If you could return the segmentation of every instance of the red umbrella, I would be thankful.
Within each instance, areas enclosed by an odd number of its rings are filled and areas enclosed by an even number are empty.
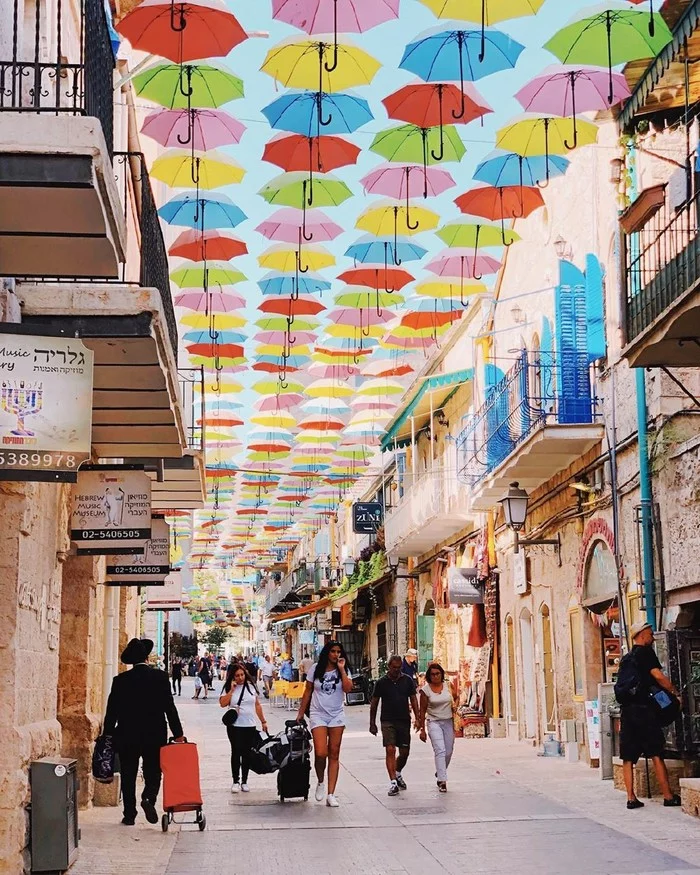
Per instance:
[[[277,364],[269,362],[258,362],[252,365],[252,370],[268,373],[278,373],[280,370],[280,363]],[[291,373],[301,370],[297,367],[293,367],[287,363],[285,363],[284,369],[286,373]]]
[[[478,216],[492,220],[501,220],[504,245],[509,245],[505,238],[505,228],[503,223],[505,219],[518,219],[527,217],[536,210],[544,206],[544,200],[539,187],[504,186],[500,187],[484,186],[479,186],[467,192],[455,199],[455,203],[463,214]]]
[[[301,295],[297,298],[285,297],[271,297],[264,299],[257,309],[263,313],[276,314],[287,316],[292,315],[297,316],[316,315],[327,308],[312,296],[305,296]]]
[[[240,239],[228,236],[216,230],[209,230],[202,232],[196,229],[191,229],[180,234],[168,250],[169,254],[193,261],[204,261],[209,259],[225,261],[248,253],[247,244]]]
[[[415,278],[406,271],[385,265],[381,267],[365,267],[348,270],[339,275],[338,279],[349,285],[367,287],[375,290],[396,291],[413,282]]]
[[[275,137],[266,144],[262,159],[278,166],[285,171],[310,171],[328,172],[346,166],[355,164],[361,152],[360,148],[340,137],[334,136],[309,137],[295,134],[291,135],[283,134]]]
[[[200,343],[187,345],[186,349],[191,355],[207,357],[214,359],[225,358],[237,358],[243,356],[244,352],[244,346],[235,344]]]

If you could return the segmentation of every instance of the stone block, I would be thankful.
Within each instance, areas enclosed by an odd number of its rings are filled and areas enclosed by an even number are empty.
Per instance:
[[[634,787],[636,795],[641,799],[661,795],[653,765],[650,759],[648,772],[649,778],[649,786],[647,782],[647,773],[645,761],[642,757],[635,768],[634,779]],[[680,795],[681,789],[681,780],[687,780],[692,773],[693,767],[691,762],[682,760],[667,760],[666,764],[669,775],[669,781],[672,792]],[[625,791],[622,760],[618,758],[613,758],[613,779],[615,789]]]
[[[505,718],[489,718],[489,736],[496,739],[507,738],[507,730]]]
[[[113,780],[110,784],[95,782],[94,784],[93,805],[97,807],[111,807],[118,806],[120,801],[121,783],[121,775],[116,773]]]

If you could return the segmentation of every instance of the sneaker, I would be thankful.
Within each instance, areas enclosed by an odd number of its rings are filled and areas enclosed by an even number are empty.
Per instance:
[[[315,792],[315,798],[317,802],[322,802],[326,794],[325,793],[325,787],[323,782],[318,782]]]
[[[400,790],[406,790],[407,786],[403,778],[400,773],[399,775],[397,772],[396,781],[396,782]]]
[[[159,819],[157,811],[153,803],[146,799],[142,799],[141,806],[144,812],[147,821],[152,824],[157,824]]]
[[[399,795],[400,791],[397,781],[392,781],[387,795],[391,797]]]
[[[336,798],[334,794],[329,794],[326,798],[326,803],[327,807],[335,808],[339,807],[339,803]]]
[[[670,799],[664,799],[663,803],[664,807],[677,807],[681,806],[682,802],[681,797],[675,793]]]
[[[446,782],[444,782],[438,781],[438,788],[440,793],[447,793],[447,786]]]
[[[249,792],[249,788],[247,784],[243,783],[242,785],[241,783],[241,791],[245,793]]]
[[[639,800],[640,799],[635,798],[635,799],[627,801],[627,809],[631,810],[640,808],[644,807],[644,803]]]
[[[234,793],[238,793],[240,789],[240,784],[237,782],[233,782],[231,788],[231,792]]]

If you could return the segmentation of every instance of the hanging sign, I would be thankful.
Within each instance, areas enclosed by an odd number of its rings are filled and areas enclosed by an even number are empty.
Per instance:
[[[94,354],[77,339],[12,333],[8,324],[0,327],[0,480],[76,482],[78,467],[91,457],[92,393]]]
[[[161,518],[152,518],[151,538],[145,543],[143,554],[139,554],[108,556],[106,584],[124,586],[150,584],[162,584],[170,571],[170,526]]]
[[[146,590],[146,611],[179,611],[182,606],[182,582],[181,573],[177,572],[173,572],[166,577],[164,583],[159,586],[148,586]]]
[[[453,567],[448,569],[448,602],[452,605],[483,604],[483,592],[479,583],[478,568],[457,568]]]
[[[353,513],[353,532],[357,534],[376,534],[378,530],[383,525],[383,506],[377,502],[369,502],[361,503],[359,502],[352,505]]]
[[[97,465],[79,471],[77,485],[73,489],[71,519],[71,539],[76,543],[79,554],[144,554],[146,542],[151,539],[151,479],[139,466],[123,466]]]
[[[521,595],[526,594],[528,590],[527,567],[526,555],[523,549],[518,552],[513,554],[513,573],[514,593]]]

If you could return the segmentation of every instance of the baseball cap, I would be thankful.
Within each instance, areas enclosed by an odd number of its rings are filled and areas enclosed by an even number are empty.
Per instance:
[[[652,628],[651,623],[644,621],[639,621],[631,626],[630,631],[630,638],[634,641],[639,634],[644,630],[648,628]]]
[[[408,655],[418,655],[418,653],[417,649],[413,648],[411,648],[406,651],[407,656]]]

